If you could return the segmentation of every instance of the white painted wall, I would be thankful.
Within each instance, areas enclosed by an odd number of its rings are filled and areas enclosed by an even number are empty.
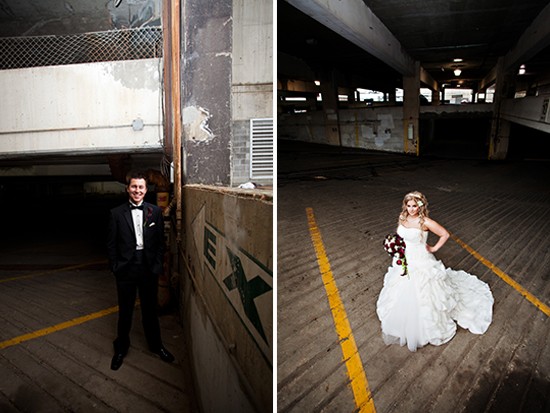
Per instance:
[[[475,104],[447,105],[431,106],[432,105],[420,106],[420,114],[426,114],[431,113],[439,115],[444,114],[456,114],[475,113],[477,114],[481,113],[485,113],[489,114],[493,112],[494,108],[494,103],[477,103]]]
[[[338,111],[341,141],[343,147],[353,147],[394,152],[404,152],[404,134],[403,107],[379,107],[375,108],[347,109]],[[323,111],[313,111],[301,114],[285,114],[279,115],[278,124],[278,137],[322,144],[328,144],[325,132]]]
[[[380,107],[376,108],[354,109],[339,110],[340,131],[342,146],[349,147],[358,147],[366,149],[387,151],[392,152],[404,152],[404,132],[403,111],[403,107]]]
[[[271,118],[273,113],[273,0],[234,0],[233,5],[233,49],[232,70],[233,98],[232,107],[234,120],[248,120],[252,118]]]
[[[537,97],[526,97],[519,99],[507,99],[502,101],[501,106],[501,115],[504,119],[538,130],[545,132],[550,133],[550,96],[541,96]]]
[[[123,151],[128,152],[148,150],[153,151],[161,150],[162,125],[160,69],[160,59],[146,59],[142,60],[109,62],[19,69],[0,71],[0,90],[3,97],[0,102],[0,155],[64,153],[94,153]],[[142,130],[134,130],[132,126],[134,120],[141,120],[144,125]]]

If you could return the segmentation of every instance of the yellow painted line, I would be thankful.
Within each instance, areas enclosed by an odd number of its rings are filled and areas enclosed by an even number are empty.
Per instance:
[[[306,208],[311,238],[314,245],[318,263],[334,320],[336,332],[339,339],[347,369],[349,378],[358,412],[369,413],[374,413],[375,409],[374,404],[365,373],[347,315],[331,270],[329,261],[326,255],[320,232],[316,223],[312,208]]]
[[[32,274],[21,276],[6,279],[2,279],[1,278],[0,283],[3,282],[16,280],[33,277],[52,273],[65,271],[97,264],[101,264],[109,262],[107,260],[103,260],[101,261],[93,262],[66,267],[53,270],[34,274]]]
[[[94,319],[105,316],[118,311],[118,306],[116,306],[111,308],[78,318],[33,332],[33,333],[26,334],[0,343],[0,350],[10,346],[42,336],[74,326],[85,322]]]
[[[465,249],[472,255],[482,263],[490,269],[498,276],[510,285],[540,310],[548,316],[550,317],[550,307],[542,302],[532,294],[519,284],[488,260],[482,256],[454,235],[450,233],[450,236],[460,245]]]

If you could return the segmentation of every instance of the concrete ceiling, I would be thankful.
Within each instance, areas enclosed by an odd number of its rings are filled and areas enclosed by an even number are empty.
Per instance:
[[[462,71],[460,78],[465,86],[477,85],[496,65],[499,57],[504,56],[515,46],[518,40],[550,2],[546,0],[425,0],[412,2],[408,0],[362,0],[366,5],[399,42],[405,53],[420,64],[438,84],[449,83],[456,84],[457,78],[452,71],[458,66]],[[278,25],[279,77],[304,78],[304,70],[300,70],[298,62],[305,63],[314,75],[333,67],[356,87],[369,87],[369,83],[376,82],[379,89],[401,87],[403,77],[399,72],[317,21],[283,0],[278,0]],[[550,49],[547,45],[542,50],[525,62],[528,76],[550,75]],[[462,62],[453,62],[458,57]]]

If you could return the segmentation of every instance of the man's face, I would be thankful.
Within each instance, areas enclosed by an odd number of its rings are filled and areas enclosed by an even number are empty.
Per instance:
[[[145,195],[147,191],[146,181],[143,179],[132,179],[127,187],[127,191],[129,194],[130,199],[134,204],[138,205],[142,202]]]

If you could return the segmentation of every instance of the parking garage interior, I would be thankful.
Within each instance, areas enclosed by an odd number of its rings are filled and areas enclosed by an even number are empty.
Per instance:
[[[548,296],[548,240],[546,226],[550,204],[547,106],[550,78],[548,2],[420,2],[363,0],[336,7],[331,1],[283,0],[278,1],[277,115],[278,119],[278,411],[479,412],[545,412],[550,404],[546,394],[550,385],[547,352]],[[489,284],[495,298],[493,323],[486,334],[477,337],[461,329],[453,340],[442,346],[428,346],[411,354],[406,347],[384,345],[375,306],[389,262],[381,246],[385,235],[394,232],[403,196],[414,189],[427,195],[432,217],[454,235],[436,255],[447,266],[473,273]],[[356,344],[357,352],[346,353],[344,342]],[[333,304],[338,294],[341,304]]]
[[[14,217],[7,219],[2,238],[0,320],[0,411],[131,411],[135,412],[220,411],[264,412],[272,409],[273,307],[273,5],[270,0],[220,1],[119,0],[17,1],[0,1],[0,187],[0,205]],[[141,326],[139,302],[133,317],[132,346],[118,372],[109,369],[117,323],[116,285],[108,266],[105,247],[109,210],[127,201],[126,178],[129,171],[144,171],[150,182],[146,199],[164,209],[167,252],[163,274],[159,274],[159,314],[164,345],[177,358],[173,364],[165,363],[148,350]],[[248,289],[246,275],[253,279]]]

